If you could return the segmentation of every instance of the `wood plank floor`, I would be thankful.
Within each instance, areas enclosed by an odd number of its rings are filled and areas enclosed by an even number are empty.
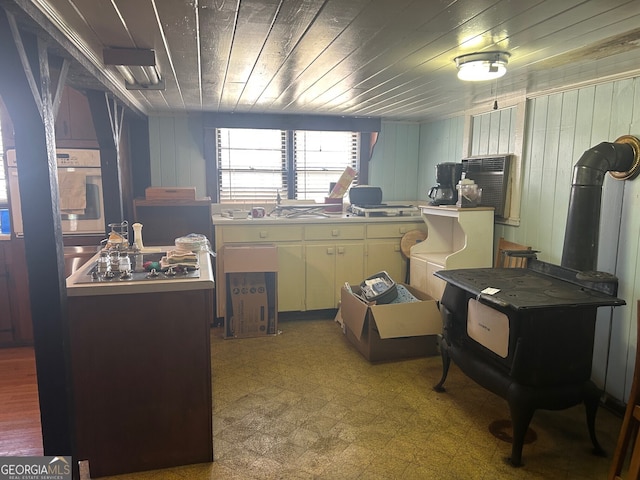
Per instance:
[[[0,349],[0,456],[38,456],[43,455],[43,449],[40,418],[35,360],[33,348],[28,347]]]

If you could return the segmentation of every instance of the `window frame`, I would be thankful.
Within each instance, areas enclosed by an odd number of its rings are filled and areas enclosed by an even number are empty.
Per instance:
[[[286,130],[274,128],[268,130],[280,132],[283,140],[281,144],[281,156],[283,160],[281,173],[284,184],[281,189],[276,189],[283,199],[298,199],[301,193],[298,184],[298,172],[305,171],[313,172],[313,169],[299,169],[300,159],[297,155],[296,135],[311,132],[337,132],[333,130],[310,130],[306,129]],[[214,187],[216,200],[221,203],[276,202],[276,193],[272,199],[268,197],[252,199],[242,197],[238,200],[234,200],[230,192],[222,192],[224,172],[230,170],[222,168],[223,153],[221,152],[224,132],[234,128],[241,128],[252,129],[248,127],[218,127],[213,130],[214,134],[216,181]],[[363,135],[359,132],[336,131],[350,134],[350,145],[347,151],[351,151],[350,158],[347,164],[358,171],[361,162],[362,140]],[[311,202],[310,196],[318,197],[320,192],[313,190],[309,191],[305,189],[302,193]],[[337,181],[343,169],[335,169],[336,176],[335,180]],[[358,176],[353,183],[357,184]],[[329,194],[328,187],[325,194]]]
[[[263,128],[287,130],[310,130],[349,131],[358,132],[360,136],[359,169],[358,173],[359,183],[365,185],[368,181],[368,163],[371,158],[375,144],[382,126],[382,121],[380,117],[353,117],[322,115],[307,115],[276,113],[221,112],[205,112],[202,117],[204,134],[203,147],[206,169],[206,191],[213,203],[219,203],[216,140],[215,129],[219,127],[224,128]]]

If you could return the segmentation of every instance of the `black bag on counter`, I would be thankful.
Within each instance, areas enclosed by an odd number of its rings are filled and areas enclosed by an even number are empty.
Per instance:
[[[365,279],[360,285],[361,294],[367,301],[372,302],[374,301],[378,304],[386,304],[395,300],[398,294],[395,281],[390,277],[386,271],[381,271]]]

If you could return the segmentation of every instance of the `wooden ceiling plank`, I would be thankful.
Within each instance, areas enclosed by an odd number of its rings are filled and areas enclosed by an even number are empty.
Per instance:
[[[293,0],[284,3],[278,14],[273,27],[268,37],[265,41],[253,71],[248,80],[243,91],[238,99],[236,107],[240,104],[244,107],[252,108],[270,83],[276,74],[280,70],[295,49],[326,2],[326,0],[305,0],[301,2]]]
[[[72,0],[75,7],[74,12],[79,12],[72,26],[74,30],[81,32],[86,29],[90,30],[96,38],[99,45],[99,53],[103,46],[133,48],[144,47],[134,44],[125,27],[120,20],[118,15],[111,2],[96,2],[92,0]],[[65,18],[70,18],[68,14],[64,14]]]
[[[463,111],[493,95],[491,85],[473,85],[456,81],[453,57],[479,49],[505,49],[512,52],[508,76],[498,82],[505,96],[554,88],[636,71],[640,56],[633,41],[619,34],[634,31],[640,23],[640,3],[636,0],[578,0],[517,2],[506,0],[249,0],[112,0],[36,0],[33,7],[61,18],[61,29],[73,44],[76,37],[85,44],[89,62],[100,66],[103,46],[132,46],[155,49],[166,91],[126,91],[134,104],[148,105],[147,112],[204,110],[227,111],[326,113],[342,115],[377,115],[405,119],[431,118],[444,112]],[[462,44],[466,36],[488,33],[478,48]],[[620,38],[619,48],[606,42]],[[106,73],[116,79],[116,73],[109,68]]]
[[[456,43],[450,34],[440,38],[435,42],[420,49],[399,60],[409,68],[404,72],[398,73],[390,69],[382,69],[368,77],[366,81],[356,84],[354,88],[366,88],[359,96],[364,99],[377,91],[386,91],[391,83],[398,86],[403,86],[412,78],[428,76],[439,70],[444,65],[449,67],[454,73],[453,58],[460,53],[457,49],[452,51],[450,47]],[[492,12],[487,12],[477,16],[464,24],[462,30],[468,31],[468,37],[474,33],[483,33],[487,25],[493,25],[492,30],[503,29],[508,32],[515,26],[519,19],[527,19],[526,25],[543,22],[548,16],[557,14],[557,10],[548,10],[552,8],[566,9],[567,5],[554,2],[551,6],[547,5],[536,5],[529,9],[530,3],[525,9],[515,12],[502,9],[498,10],[506,13],[496,18],[491,18]],[[496,49],[495,45],[485,44],[477,50],[490,49]],[[394,52],[387,60],[400,57],[400,52]],[[457,30],[454,35],[460,36]],[[471,51],[467,49],[466,54]]]
[[[340,0],[328,0],[320,13],[296,47],[290,54],[285,63],[275,75],[269,85],[263,92],[257,103],[260,107],[274,109],[287,103],[289,99],[296,96],[295,88],[292,87],[300,76],[322,53],[349,25],[365,8],[369,8],[372,0],[353,0],[345,4]]]
[[[406,0],[391,2],[384,0],[375,0],[364,9],[360,11],[339,35],[327,45],[313,61],[282,93],[285,97],[279,98],[277,102],[281,108],[286,109],[293,102],[298,100],[308,87],[317,81],[317,79],[351,56],[351,54],[369,42],[397,16],[397,12],[403,10],[410,2]],[[292,90],[296,95],[288,95]]]
[[[510,36],[509,39],[516,45],[529,45],[529,41],[524,36],[531,37],[532,30],[537,28],[545,31],[549,34],[549,26],[544,22],[535,22],[536,17],[533,17],[534,28],[530,26],[532,12],[528,12],[529,14],[525,17],[519,19],[519,23],[512,23],[514,30],[517,25],[522,27],[523,33]],[[367,107],[372,104],[370,98],[375,99],[373,105],[384,102],[378,95],[374,95],[376,92],[384,94],[384,92],[389,90],[389,82],[383,82],[381,81],[371,89],[359,94],[359,100],[361,100],[355,108],[359,111],[367,111]],[[588,11],[583,11],[581,16],[572,10],[556,15],[551,15],[550,18],[554,19],[560,16],[566,16],[572,18],[574,22],[586,16],[589,19],[593,18],[593,11],[591,6]],[[409,83],[413,81],[408,75],[405,75],[405,81],[398,81],[400,77],[393,79],[397,81],[396,86],[405,89],[405,95],[409,98],[412,94]],[[520,58],[518,54],[518,62],[511,62],[510,75],[515,75],[519,66],[517,66]],[[425,76],[433,74],[436,72],[427,70],[423,72]],[[553,43],[564,45],[563,41],[556,41]],[[557,32],[557,28],[554,25],[551,29]],[[623,5],[616,8],[625,8]],[[552,13],[548,11],[548,16]],[[567,20],[565,17],[565,26]],[[552,8],[548,6],[544,8]],[[560,30],[564,32],[566,29]]]
[[[136,47],[141,48],[149,48],[155,50],[157,64],[161,75],[165,82],[165,90],[140,90],[136,92],[145,96],[151,104],[152,111],[165,111],[170,110],[181,111],[185,108],[182,96],[179,90],[177,80],[169,67],[170,61],[164,46],[161,32],[157,23],[152,1],[138,2],[132,2],[128,0],[113,0]]]
[[[160,1],[156,0],[157,10],[162,31],[164,38],[170,47],[170,52],[163,51],[167,63],[162,65],[171,66],[171,70],[162,67],[161,73],[166,77],[170,73],[175,76],[175,81],[179,86],[185,110],[201,110],[203,106],[201,91],[201,70],[198,39],[198,31],[196,3],[192,2]]]
[[[202,96],[204,109],[218,111],[220,106],[225,77],[229,67],[229,61],[235,28],[237,1],[201,0],[199,18],[200,24],[199,28],[200,34],[200,56],[202,60],[201,71]]]
[[[372,83],[373,79],[385,74],[397,76],[412,69],[412,65],[424,63],[425,59],[442,54],[442,48],[450,48],[452,38],[459,42],[457,28],[475,21],[478,25],[486,25],[494,10],[495,0],[487,0],[483,2],[473,2],[474,10],[470,9],[468,4],[459,2],[438,13],[406,35],[391,42],[383,33],[374,42],[368,42],[354,63],[360,67],[353,69],[351,63],[345,62],[323,76],[304,93],[320,108],[337,96],[343,94],[341,90],[350,86],[364,90],[368,88],[367,82]],[[498,10],[506,15],[513,14],[504,10]],[[413,74],[420,75],[419,71]]]
[[[262,48],[265,40],[269,36],[273,20],[279,10],[280,0],[268,0],[264,2],[251,0],[241,2],[237,18],[230,59],[230,69],[228,73],[227,81],[233,83],[246,82]]]

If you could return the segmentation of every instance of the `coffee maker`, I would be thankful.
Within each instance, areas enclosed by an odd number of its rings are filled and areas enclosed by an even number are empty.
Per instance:
[[[457,195],[456,185],[460,181],[462,174],[462,163],[447,162],[436,165],[436,177],[437,185],[431,188],[428,195],[431,200],[431,205],[456,205],[458,193]]]

